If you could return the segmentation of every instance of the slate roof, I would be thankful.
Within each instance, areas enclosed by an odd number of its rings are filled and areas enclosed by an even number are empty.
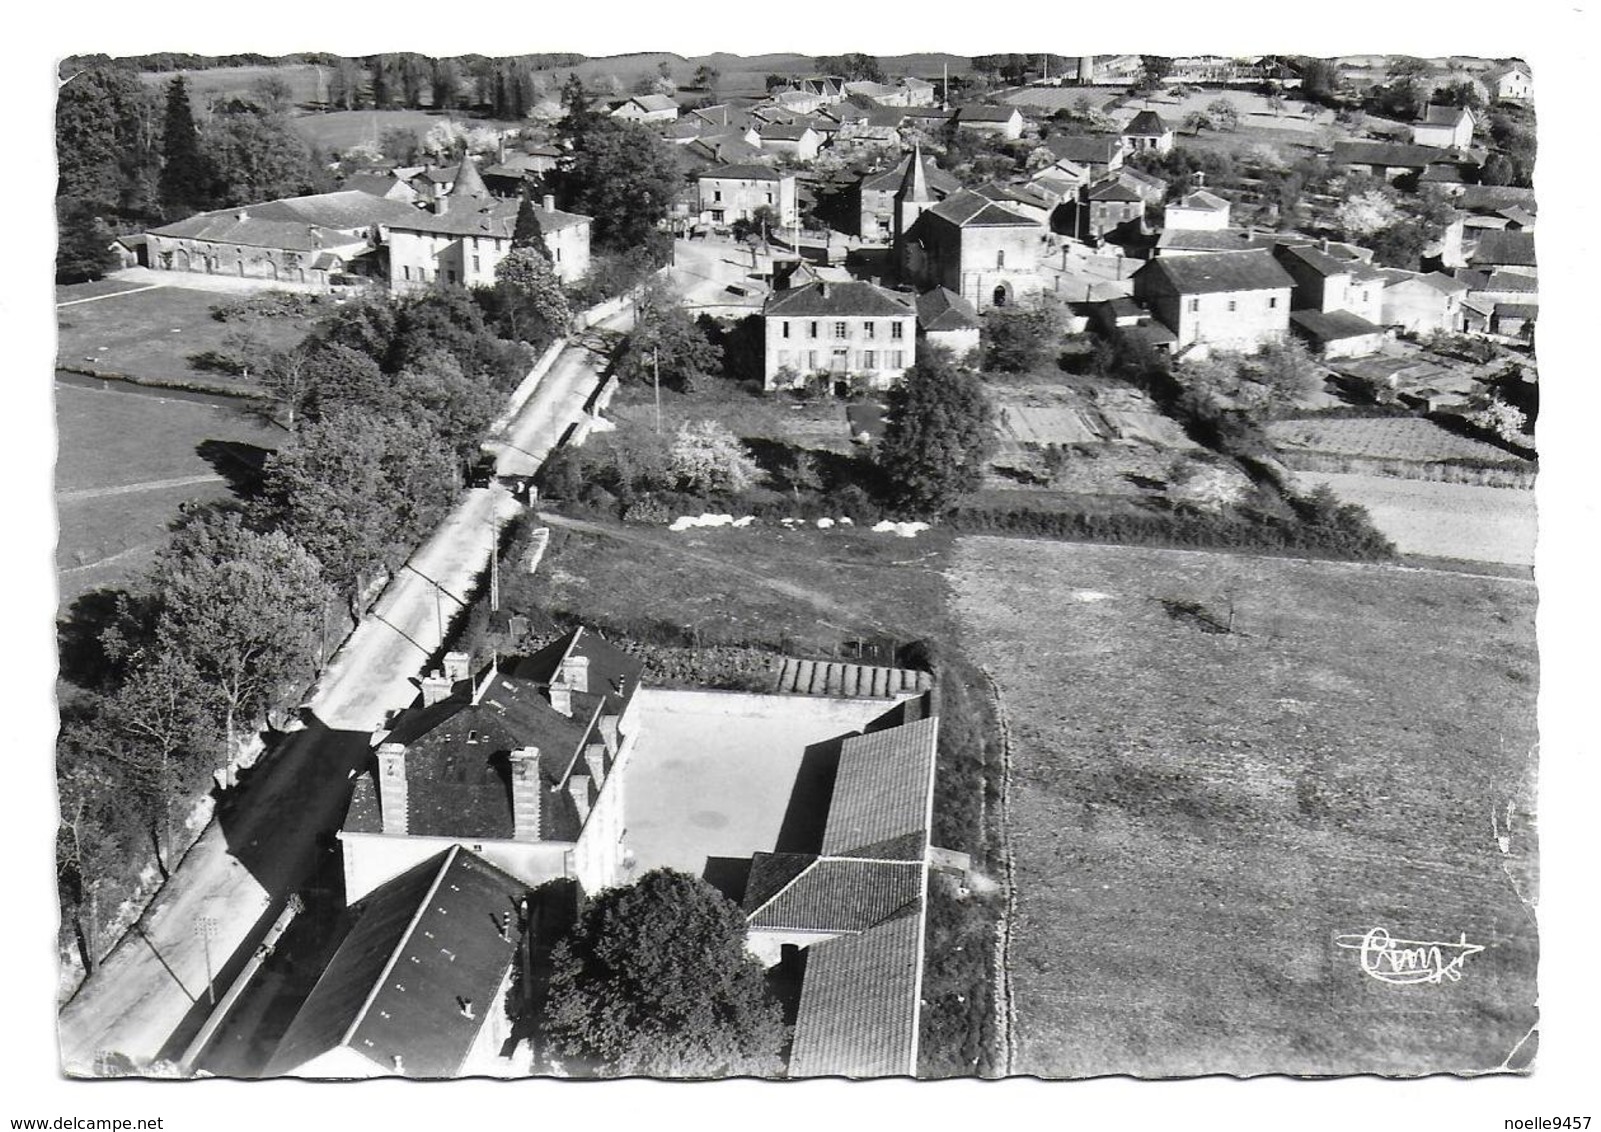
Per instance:
[[[344,179],[343,188],[347,191],[359,191],[372,196],[383,197],[405,183],[391,175],[364,173],[356,173]]]
[[[926,210],[922,215],[935,217],[959,227],[1013,227],[1020,226],[1037,227],[1037,222],[1017,214],[971,190],[963,189],[953,194],[938,204]]]
[[[1460,207],[1472,211],[1484,211],[1495,212],[1506,207],[1515,205],[1533,210],[1536,206],[1534,189],[1509,186],[1469,185],[1454,202]]]
[[[943,287],[937,287],[918,296],[916,302],[918,326],[926,332],[938,332],[977,328],[981,323],[976,311],[967,299]]]
[[[1531,267],[1536,265],[1534,236],[1531,232],[1515,231],[1489,231],[1479,238],[1478,245],[1469,262],[1477,267],[1506,265]]]
[[[363,237],[352,236],[340,230],[295,222],[262,220],[247,214],[242,218],[235,210],[224,213],[202,214],[151,231],[148,235],[299,252],[315,252],[331,245],[340,246],[361,242]]]
[[[1258,250],[1184,256],[1162,256],[1152,260],[1137,271],[1135,277],[1148,285],[1183,295],[1260,290],[1293,289],[1293,279],[1268,253]]]
[[[1508,318],[1531,319],[1537,318],[1539,308],[1537,304],[1518,303],[1496,303],[1493,309],[1494,317],[1499,318]]]
[[[1121,150],[1120,137],[1113,135],[1051,135],[1042,144],[1057,158],[1084,164],[1110,164]]]
[[[1043,195],[1032,185],[1009,185],[993,180],[977,187],[973,190],[986,198],[1001,204],[1014,203],[1025,207],[1050,211],[1053,202]]]
[[[822,853],[826,856],[922,861],[929,838],[938,719],[930,718],[849,738],[844,741],[822,844]]]
[[[527,886],[459,846],[452,847],[379,886],[354,908],[355,922],[282,1038],[266,1068],[266,1075],[285,1075],[342,1044],[384,1069],[412,1077],[453,1077],[462,1067],[516,953],[516,915]],[[465,1017],[461,1001],[471,1000],[475,1018]],[[508,916],[511,929],[504,939],[500,927]]]
[[[1265,236],[1252,237],[1243,229],[1204,230],[1200,229],[1166,229],[1159,235],[1156,246],[1158,250],[1210,252],[1227,252],[1274,247],[1273,241]]]
[[[1226,200],[1204,189],[1196,189],[1186,194],[1177,202],[1179,206],[1184,208],[1211,211],[1221,211],[1229,209],[1230,203]]]
[[[1148,109],[1139,111],[1121,130],[1122,136],[1147,137],[1160,137],[1173,131],[1157,112]]]
[[[1386,288],[1413,283],[1427,286],[1443,294],[1464,294],[1470,289],[1466,283],[1439,272],[1421,273],[1392,268],[1380,268],[1377,273],[1377,277],[1382,279]]]
[[[815,133],[811,126],[805,123],[781,124],[774,123],[762,126],[758,131],[759,136],[764,140],[789,141],[800,141],[809,130]]]
[[[408,204],[352,188],[329,193],[279,199],[245,206],[201,213],[150,231],[152,235],[298,250],[315,250],[330,244],[345,244],[353,241],[345,232],[408,221],[419,212]]]
[[[912,159],[912,155],[908,154],[891,169],[864,176],[859,185],[863,192],[893,192],[898,189]],[[933,157],[923,157],[922,164],[926,183],[931,191],[942,197],[961,189],[961,182],[951,174],[940,168]]]
[[[646,94],[633,96],[626,101],[637,105],[647,112],[675,111],[679,110],[679,104],[673,98],[660,94]]]
[[[1340,274],[1350,274],[1356,265],[1350,261],[1337,258],[1313,245],[1280,243],[1274,253],[1281,258],[1294,259],[1309,268],[1317,274],[1324,277]]]
[[[788,1072],[789,1077],[845,1076],[876,1077],[915,1074],[923,924],[921,916],[908,912],[857,935],[841,936],[809,947]]]
[[[1464,116],[1471,118],[1471,112],[1464,107],[1429,104],[1420,120],[1421,124],[1455,127]]]
[[[763,312],[765,317],[906,317],[915,314],[911,301],[869,282],[852,281],[812,283],[773,294],[767,301]]]
[[[746,141],[743,133],[729,133],[720,135],[704,136],[688,143],[685,148],[694,155],[714,162],[725,163],[734,158],[745,158],[761,156],[762,150]]]
[[[698,174],[699,179],[728,179],[774,181],[781,181],[786,175],[773,167],[754,163],[742,163],[725,165],[704,170]]]
[[[1290,322],[1318,342],[1327,342],[1382,333],[1381,328],[1349,311],[1340,310],[1332,311],[1303,310],[1290,313]]]

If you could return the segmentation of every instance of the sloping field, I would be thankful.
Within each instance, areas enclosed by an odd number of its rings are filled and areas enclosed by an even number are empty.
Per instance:
[[[1429,461],[1452,459],[1469,459],[1511,464],[1528,463],[1487,442],[1454,433],[1429,420],[1417,417],[1383,417],[1351,419],[1299,419],[1272,421],[1265,427],[1276,445],[1287,450],[1302,450],[1363,457]]]
[[[1009,965],[1015,991],[1019,1073],[1073,1077],[1101,1075],[1435,1073],[1520,1068],[1536,1007],[1534,775],[1535,588],[1523,582],[1385,567],[976,537],[958,539],[949,575],[967,649],[991,669],[1002,695],[1013,738],[1010,826],[1017,872],[1017,903]],[[1360,940],[1374,928],[1395,939],[1435,944],[1454,975],[1400,986],[1363,972]],[[1382,974],[1390,962],[1375,936],[1369,958]]]
[[[1374,523],[1404,554],[1533,567],[1537,526],[1535,493],[1528,490],[1345,473],[1297,472],[1296,479],[1309,486],[1328,484],[1343,501],[1360,504],[1367,509]]]

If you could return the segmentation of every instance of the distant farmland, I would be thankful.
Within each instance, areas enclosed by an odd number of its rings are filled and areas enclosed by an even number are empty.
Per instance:
[[[994,672],[1013,731],[1012,832],[1018,898],[1009,966],[1017,1012],[1018,1072],[1059,1078],[1107,1075],[1446,1073],[1520,1067],[1518,1048],[1536,1020],[1535,839],[1535,587],[1523,582],[1386,567],[991,538],[959,538],[949,575],[967,650]],[[1485,949],[1466,958],[1460,979],[1400,986],[1363,974],[1350,941],[1377,927],[1402,940],[1464,942]]]

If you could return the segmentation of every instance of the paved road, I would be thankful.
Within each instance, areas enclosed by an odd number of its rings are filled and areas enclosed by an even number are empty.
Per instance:
[[[343,817],[350,774],[366,760],[372,730],[415,695],[412,682],[488,559],[494,529],[520,509],[510,493],[498,486],[469,491],[431,539],[421,547],[332,660],[306,707],[304,728],[287,737],[266,765],[247,773],[238,800],[214,819],[143,915],[59,1014],[59,1038],[63,1068],[71,1075],[95,1074],[101,1055],[116,1053],[140,1063],[177,1054],[209,1013],[208,982],[221,993],[289,896],[306,882]],[[511,425],[507,471],[531,470],[576,418],[598,382],[599,355],[581,345],[566,351]],[[626,312],[610,328],[626,325]]]

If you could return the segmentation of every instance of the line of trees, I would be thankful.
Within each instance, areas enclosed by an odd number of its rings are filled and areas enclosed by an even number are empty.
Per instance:
[[[147,862],[164,875],[185,845],[185,819],[216,776],[225,788],[243,737],[296,698],[322,664],[328,626],[345,610],[352,617],[447,512],[489,425],[532,360],[529,345],[497,335],[474,296],[461,289],[442,289],[400,300],[377,297],[345,304],[298,346],[268,359],[262,374],[290,419],[290,439],[267,457],[258,482],[247,486],[243,500],[186,507],[150,571],[123,592],[101,591],[79,599],[62,628],[63,720],[57,761],[61,808],[58,871],[64,927],[89,971],[101,949],[101,933]]]

